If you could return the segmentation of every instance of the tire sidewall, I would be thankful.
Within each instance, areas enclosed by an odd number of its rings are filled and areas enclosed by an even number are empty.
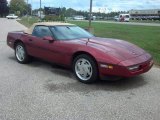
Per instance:
[[[15,47],[15,55],[16,59],[19,63],[24,64],[28,62],[29,61],[29,57],[25,48],[24,44],[20,42],[16,44]],[[24,50],[24,60],[22,61],[18,60],[17,56],[16,55],[16,50],[17,46],[22,46]]]
[[[73,61],[72,69],[76,78],[81,82],[84,83],[89,84],[95,82],[98,78],[98,69],[96,61],[90,56],[85,54],[80,54],[82,55],[78,55]],[[83,80],[78,77],[76,73],[75,66],[75,65],[78,59],[79,60],[80,59],[83,58],[89,61],[92,67],[92,74],[91,78],[87,80]]]

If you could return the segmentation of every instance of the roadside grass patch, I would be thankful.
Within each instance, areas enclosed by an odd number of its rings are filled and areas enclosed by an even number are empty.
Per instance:
[[[39,18],[35,17],[22,17],[21,20],[19,20],[17,21],[27,27],[29,27],[34,23],[38,22]]]

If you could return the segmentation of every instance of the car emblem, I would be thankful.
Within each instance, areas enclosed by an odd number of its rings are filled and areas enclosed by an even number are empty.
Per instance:
[[[134,52],[131,53],[134,55],[136,55],[136,53]]]

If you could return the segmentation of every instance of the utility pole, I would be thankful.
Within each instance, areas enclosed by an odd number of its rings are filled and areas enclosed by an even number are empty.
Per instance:
[[[40,21],[41,19],[41,0],[40,1]]]
[[[31,16],[33,16],[32,5],[31,7]]]
[[[29,22],[29,9],[28,0],[27,1],[27,19]]]
[[[29,13],[29,11],[28,0],[27,1],[27,17]]]
[[[89,32],[91,28],[91,21],[92,17],[91,19],[92,15],[92,0],[90,0],[90,7],[89,20]]]

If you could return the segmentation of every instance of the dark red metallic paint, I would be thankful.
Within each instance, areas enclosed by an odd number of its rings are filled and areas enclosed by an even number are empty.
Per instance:
[[[130,77],[144,73],[148,71],[149,71],[153,64],[153,61],[151,55],[147,53],[142,49],[132,44],[125,41],[115,39],[107,38],[102,38],[94,37],[90,39],[81,39],[57,41],[50,42],[46,40],[43,40],[43,38],[38,38],[31,35],[25,34],[22,32],[9,32],[8,35],[7,39],[7,43],[10,47],[14,49],[14,45],[17,41],[21,41],[25,46],[29,55],[43,59],[52,62],[62,65],[64,65],[67,67],[71,67],[72,65],[73,57],[78,53],[85,53],[90,55],[96,60],[98,67],[99,71],[99,75],[101,78],[110,75],[126,77]],[[127,68],[135,65],[140,65],[139,69],[135,71],[131,71]],[[104,68],[100,66],[101,64],[112,65],[114,69],[110,69]]]

